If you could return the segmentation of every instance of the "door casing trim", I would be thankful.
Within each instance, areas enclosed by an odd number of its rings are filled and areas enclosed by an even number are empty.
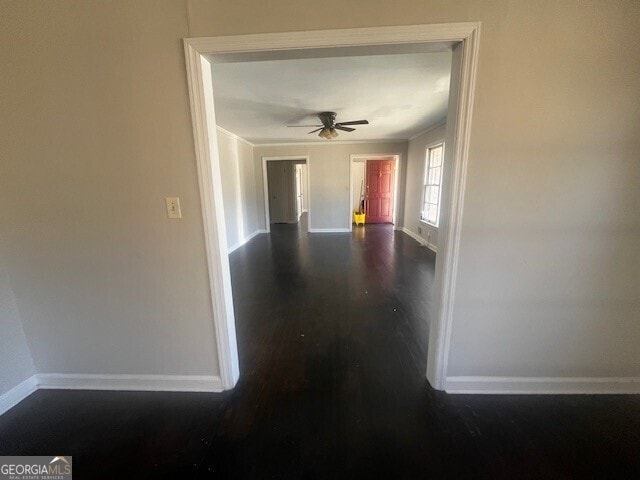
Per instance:
[[[212,87],[210,55],[232,53],[304,49],[312,48],[440,42],[457,42],[459,70],[452,78],[450,93],[455,102],[454,109],[450,106],[447,124],[447,143],[449,147],[445,153],[445,162],[450,165],[448,179],[445,167],[444,183],[450,192],[441,208],[441,220],[435,278],[433,288],[435,310],[430,328],[427,368],[427,378],[435,389],[444,389],[450,348],[464,196],[481,26],[479,22],[434,24],[291,32],[212,37],[186,38],[184,44],[187,75],[201,203],[212,309],[221,378],[224,390],[233,388],[239,377],[239,368],[232,295],[221,188],[222,183],[217,145],[214,103]]]

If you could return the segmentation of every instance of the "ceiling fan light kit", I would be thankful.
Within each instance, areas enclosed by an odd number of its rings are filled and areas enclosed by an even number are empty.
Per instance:
[[[327,129],[329,128],[322,128],[322,129],[318,135],[322,138],[329,139],[330,139],[334,138],[338,136],[338,134],[335,129],[336,128]]]
[[[370,123],[366,120],[360,120],[335,123],[336,112],[319,112],[318,117],[322,123],[319,125],[288,125],[288,127],[320,127],[307,133],[311,134],[318,132],[318,136],[327,140],[335,138],[339,135],[336,130],[351,132],[356,129],[345,125],[365,125]]]

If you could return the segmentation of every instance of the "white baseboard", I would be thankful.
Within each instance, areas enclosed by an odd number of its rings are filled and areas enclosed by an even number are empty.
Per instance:
[[[40,388],[48,389],[108,390],[123,391],[172,391],[195,392],[220,392],[224,390],[220,376],[188,375],[140,375],[42,374],[35,374],[0,396],[0,416]],[[640,377],[493,377],[471,376],[452,376],[445,379],[445,392],[452,394],[640,394]]]
[[[417,234],[405,227],[402,228],[398,230],[400,230],[415,240],[419,243],[425,246],[434,252],[437,253],[437,246],[433,244],[429,243],[423,238]]]
[[[352,231],[348,228],[310,228],[308,233],[348,233]]]
[[[445,379],[445,392],[455,394],[640,394],[640,377],[527,377],[494,377],[472,376],[452,376]]]
[[[140,391],[210,392],[222,392],[224,389],[221,378],[217,376],[195,375],[131,375],[127,374],[113,375],[89,374],[35,374],[0,396],[0,415],[12,408],[38,389],[66,389],[89,390]]]
[[[49,389],[111,390],[134,391],[174,391],[197,392],[220,392],[224,390],[220,376],[190,375],[135,375],[123,374],[117,375],[71,374],[36,374],[38,388]]]
[[[36,376],[33,375],[0,396],[0,416],[26,398],[38,388]]]
[[[228,255],[242,246],[247,243],[257,235],[261,233],[267,233],[266,230],[257,230],[245,237],[240,241],[234,245],[230,247],[228,247]]]

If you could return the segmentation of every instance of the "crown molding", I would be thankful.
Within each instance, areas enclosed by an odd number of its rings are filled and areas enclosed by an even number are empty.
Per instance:
[[[226,135],[234,139],[244,143],[252,147],[256,146],[252,143],[234,133],[227,130],[219,126],[215,126],[218,132]]]
[[[419,137],[446,125],[447,122],[445,118],[445,120],[439,122],[415,134],[408,138],[408,141],[411,141]]]

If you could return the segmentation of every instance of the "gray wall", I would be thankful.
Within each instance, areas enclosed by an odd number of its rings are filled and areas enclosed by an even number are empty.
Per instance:
[[[407,174],[405,194],[404,227],[425,240],[429,239],[429,244],[437,248],[438,232],[438,228],[427,224],[427,223],[420,221],[420,214],[423,191],[423,185],[425,161],[426,149],[429,145],[444,141],[446,125],[442,125],[434,128],[408,142],[407,168],[406,170]],[[417,231],[420,227],[422,232]]]
[[[262,157],[293,156],[309,156],[308,170],[310,189],[309,197],[311,229],[329,229],[350,228],[351,202],[349,196],[349,186],[350,182],[349,165],[351,154],[401,154],[401,164],[406,156],[406,142],[365,143],[361,144],[339,144],[327,142],[327,144],[270,146],[255,146],[254,155],[256,166],[257,178],[256,185],[259,190],[258,197],[258,211],[264,211],[264,200],[262,182]],[[398,200],[398,211],[402,212],[403,202],[400,194]],[[399,181],[399,187],[402,192],[402,175]],[[264,219],[260,227],[264,229]],[[403,218],[400,213],[399,219]]]
[[[0,89],[1,100],[0,187],[3,203],[0,213],[0,232],[5,252],[4,260],[37,373],[217,375],[219,371],[205,256],[204,238],[181,38],[188,35],[184,4],[176,2],[24,2],[0,2],[0,44],[11,47],[0,49],[0,64],[4,65]],[[183,219],[167,220],[164,196],[180,196]]]
[[[15,299],[6,270],[3,265],[3,260],[0,251],[0,396],[35,373],[33,362],[19,315]]]
[[[38,372],[72,373],[214,374],[218,372],[184,61],[182,37],[451,22],[482,21],[482,29],[450,355],[450,374],[529,376],[623,376],[640,374],[640,283],[640,160],[640,110],[640,3],[635,1],[581,2],[527,2],[508,0],[410,0],[355,2],[327,0],[310,15],[308,4],[286,0],[255,2],[189,0],[185,2],[125,1],[99,2],[26,0],[0,3],[1,80],[0,161],[0,235],[6,247],[6,267]],[[341,213],[316,216],[317,227],[348,226],[348,154],[321,162],[315,173],[330,178],[334,166],[342,179],[335,188],[312,187],[311,197]],[[163,197],[181,196],[183,220],[167,220]]]
[[[233,249],[244,243],[249,236],[258,230],[258,214],[256,207],[255,174],[253,156],[253,147],[249,144],[224,131],[219,130],[217,134],[221,173],[223,179],[222,186],[228,249]]]

